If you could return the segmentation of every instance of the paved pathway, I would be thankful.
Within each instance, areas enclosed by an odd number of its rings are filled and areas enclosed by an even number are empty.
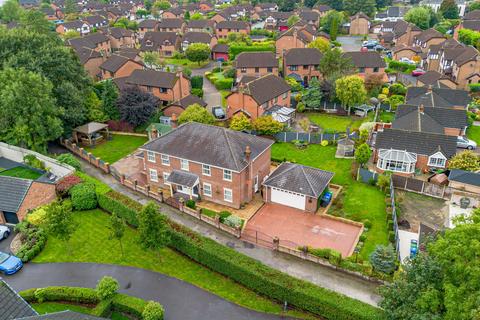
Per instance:
[[[169,217],[174,221],[187,227],[224,245],[228,246],[269,266],[298,278],[306,280],[320,286],[373,305],[377,305],[380,299],[376,291],[377,285],[372,283],[344,273],[281,253],[275,252],[265,248],[252,245],[214,228],[165,204],[160,204],[163,213]],[[144,204],[150,200],[144,196],[129,189],[122,185],[110,175],[104,174],[86,162],[82,161],[82,165],[86,173],[106,183],[115,190],[124,194]]]
[[[120,284],[120,292],[148,300],[154,300],[160,302],[165,308],[165,320],[222,320],[226,319],[237,320],[246,320],[250,319],[269,320],[292,319],[287,317],[261,313],[238,306],[186,282],[154,272],[137,268],[113,265],[86,263],[64,263],[42,264],[29,263],[25,268],[15,275],[3,279],[17,291],[48,286],[77,286],[94,288],[100,278],[107,275],[116,278]]]
[[[205,67],[196,69],[192,69],[192,76],[200,75],[203,76],[203,89],[204,93],[203,100],[207,103],[207,107],[210,112],[214,106],[222,106],[222,100],[220,92],[216,89],[214,85],[204,76],[204,73],[213,69],[217,65],[212,62]]]

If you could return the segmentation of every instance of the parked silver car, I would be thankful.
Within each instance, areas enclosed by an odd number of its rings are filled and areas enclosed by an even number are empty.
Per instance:
[[[8,236],[9,236],[11,232],[10,228],[4,225],[0,225],[0,240],[2,240],[8,238]]]
[[[460,148],[464,148],[470,150],[472,150],[477,148],[477,143],[474,141],[467,138],[463,136],[461,136],[457,138],[457,147]]]

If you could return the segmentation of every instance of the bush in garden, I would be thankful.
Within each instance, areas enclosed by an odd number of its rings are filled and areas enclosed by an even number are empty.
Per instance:
[[[233,68],[226,70],[223,72],[224,77],[227,78],[234,78],[236,73],[236,70]]]
[[[330,258],[330,255],[332,250],[328,248],[318,248],[314,249],[308,248],[308,252],[312,254],[321,258],[328,259]]]
[[[372,222],[370,220],[366,219],[363,221],[363,223],[365,228],[366,228],[370,229],[372,226]]]
[[[162,320],[164,315],[164,310],[162,306],[158,302],[150,301],[149,301],[145,307],[144,311],[142,312],[142,316],[143,320]]]
[[[221,67],[214,67],[212,70],[213,73],[217,73],[222,71]]]
[[[232,215],[232,213],[227,211],[221,211],[219,214],[219,218],[220,222],[224,223],[225,219]]]
[[[369,258],[374,270],[387,274],[390,274],[394,272],[396,268],[396,258],[394,248],[390,245],[386,246],[382,245],[378,245],[375,249],[371,254]]]
[[[186,201],[186,206],[192,209],[195,209],[196,208],[196,204],[194,200],[189,199],[189,200]]]
[[[75,175],[65,177],[56,184],[56,191],[59,196],[64,197],[68,194],[69,190],[76,185],[82,183],[83,181],[81,178]]]
[[[45,222],[46,214],[46,210],[48,210],[48,204],[47,206],[43,206],[36,209],[32,212],[28,214],[27,219],[30,223],[36,226],[38,226]]]
[[[191,94],[197,96],[201,98],[203,98],[204,93],[202,89],[192,88],[191,90]]]
[[[197,76],[193,76],[191,79],[191,88],[194,89],[202,89],[203,87],[203,76],[199,75]]]
[[[69,153],[65,153],[60,155],[56,158],[59,162],[64,163],[71,166],[75,168],[76,170],[81,171],[81,166],[80,162],[76,157]]]
[[[42,251],[45,246],[47,240],[47,236],[43,228],[34,225],[27,221],[24,221],[16,225],[16,230],[20,233],[22,245],[16,255],[19,258],[24,262],[27,262],[31,260]]]
[[[403,84],[399,83],[393,83],[388,89],[388,93],[391,95],[405,95],[407,90],[405,86]]]
[[[99,207],[109,212],[114,212],[118,214],[118,216],[124,219],[130,225],[137,227],[138,223],[137,212],[141,210],[142,206],[128,197],[122,194],[112,190],[104,194],[97,194],[98,202]]]
[[[95,185],[88,183],[82,183],[76,185],[70,189],[69,193],[72,201],[72,205],[75,210],[89,210],[93,209],[97,207],[97,198],[95,190]]]
[[[97,282],[96,290],[98,297],[100,300],[104,300],[112,298],[117,292],[119,288],[119,284],[117,280],[112,277],[108,276],[104,276],[104,277],[100,279],[98,283]]]
[[[45,164],[34,155],[30,154],[29,154],[25,156],[24,157],[24,161],[27,165],[41,170],[45,170]]]
[[[322,140],[321,142],[321,146],[325,146],[323,147],[328,146],[329,143],[328,140]]]
[[[219,90],[230,90],[232,87],[233,83],[233,79],[229,79],[231,78],[227,79],[223,79],[215,81],[214,86]]]
[[[223,220],[223,223],[231,227],[235,228],[240,227],[242,223],[242,219],[234,215],[231,215],[227,217]]]

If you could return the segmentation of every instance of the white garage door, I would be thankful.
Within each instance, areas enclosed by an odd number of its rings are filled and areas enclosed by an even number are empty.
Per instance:
[[[272,202],[292,207],[304,210],[305,208],[305,196],[303,195],[294,193],[279,189],[273,188],[271,188],[271,200]]]

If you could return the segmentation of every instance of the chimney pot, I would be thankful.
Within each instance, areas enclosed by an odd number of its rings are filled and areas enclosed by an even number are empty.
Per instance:
[[[171,117],[171,126],[172,128],[176,128],[177,126],[177,116],[174,112]]]

